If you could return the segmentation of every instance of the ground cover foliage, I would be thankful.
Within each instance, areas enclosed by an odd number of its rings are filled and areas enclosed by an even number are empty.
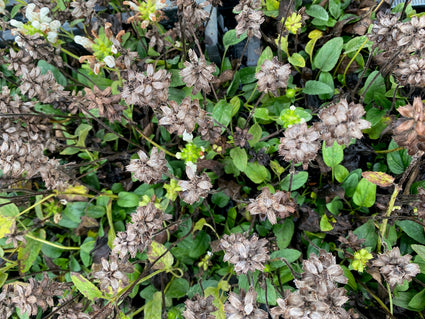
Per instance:
[[[337,0],[312,1],[241,0],[236,2],[177,0],[169,10],[164,0],[130,1],[49,1],[19,2],[12,5],[0,0],[1,28],[4,37],[10,32],[13,42],[2,37],[0,80],[1,179],[0,218],[0,318],[422,318],[425,307],[425,181],[424,170],[425,130],[423,92],[425,85],[425,16],[405,3],[392,8],[388,2]],[[207,54],[211,39],[204,31],[216,12],[223,18],[218,31],[218,58]],[[248,61],[253,42],[259,44],[258,61]]]

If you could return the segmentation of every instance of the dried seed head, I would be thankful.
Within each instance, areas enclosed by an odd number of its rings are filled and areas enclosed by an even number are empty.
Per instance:
[[[112,251],[113,254],[117,254],[122,259],[126,258],[127,253],[133,258],[136,256],[137,252],[143,252],[152,241],[152,238],[156,232],[162,229],[162,223],[166,220],[170,219],[172,215],[165,214],[150,201],[146,206],[141,206],[137,208],[136,212],[131,215],[132,223],[128,224],[125,232],[119,232],[114,241],[114,247]]]
[[[183,22],[186,28],[196,28],[200,26],[209,18],[209,13],[204,8],[210,5],[209,1],[182,0],[177,0],[177,6],[178,10],[181,14]]]
[[[182,79],[188,87],[193,87],[192,93],[193,95],[197,94],[200,90],[204,90],[205,93],[209,93],[211,91],[210,84],[213,80],[214,76],[213,73],[215,70],[215,65],[212,63],[208,65],[203,55],[199,59],[194,50],[189,49],[188,55],[191,62],[184,62],[185,68],[180,71]]]
[[[425,86],[425,58],[412,55],[405,55],[401,58],[404,59],[395,67],[394,72],[401,85],[409,85],[413,87],[424,88]]]
[[[126,170],[133,173],[133,177],[140,181],[150,184],[156,183],[160,181],[162,177],[162,175],[168,172],[166,165],[167,163],[164,151],[159,151],[155,146],[151,152],[150,159],[141,149],[138,153],[139,159],[132,159],[129,164],[126,168]]]
[[[216,312],[217,308],[213,304],[214,297],[215,296],[211,295],[206,298],[201,296],[198,294],[192,298],[193,300],[188,299],[185,301],[186,309],[183,313],[183,317],[186,319],[214,319],[217,317],[211,313]]]
[[[260,28],[261,24],[265,21],[262,10],[256,10],[249,6],[244,6],[241,11],[241,12],[237,14],[235,18],[237,22],[236,31],[236,35],[239,39],[239,37],[246,32],[248,37],[255,37],[261,40],[261,33]]]
[[[391,250],[379,255],[377,259],[372,262],[373,267],[379,267],[379,271],[383,276],[386,282],[390,285],[391,289],[395,288],[396,285],[402,285],[405,279],[409,282],[417,275],[420,271],[418,264],[408,262],[411,260],[412,256],[407,254],[401,257],[399,247],[396,247]]]
[[[90,102],[87,109],[95,109],[99,110],[99,117],[106,117],[110,122],[117,121],[121,121],[122,111],[126,109],[126,106],[119,104],[121,100],[121,95],[112,95],[112,91],[111,87],[107,87],[106,89],[102,91],[96,86],[94,86],[93,90],[86,88],[84,90],[86,94],[85,96]]]
[[[391,48],[397,47],[397,39],[400,32],[398,27],[399,25],[399,17],[390,13],[385,13],[379,12],[377,15],[377,21],[375,21],[372,28],[372,32],[368,35],[369,39],[377,44],[379,48],[383,50],[387,50]]]
[[[266,239],[259,239],[255,233],[249,240],[242,233],[233,233],[230,235],[224,235],[220,241],[220,248],[225,251],[225,254],[223,260],[235,265],[234,269],[237,274],[245,274],[249,272],[253,272],[257,269],[261,271],[264,270],[264,265],[267,260],[269,260],[268,250],[266,246],[268,242]]]
[[[288,128],[284,133],[284,137],[280,139],[279,151],[279,155],[283,156],[286,161],[292,161],[295,163],[303,162],[303,168],[307,169],[309,161],[314,160],[320,147],[319,138],[319,133],[312,127],[308,128],[306,123],[301,124],[297,124],[293,126]]]
[[[365,110],[361,104],[354,104],[352,101],[349,105],[347,101],[344,97],[339,103],[333,104],[327,108],[321,110],[318,116],[322,120],[316,124],[316,128],[320,133],[327,146],[332,146],[335,140],[340,145],[348,145],[351,141],[352,138],[361,139],[363,136],[362,130],[367,129],[371,127],[371,123],[360,118],[365,114]]]
[[[126,103],[130,105],[132,104],[147,105],[155,109],[157,108],[168,100],[168,91],[171,81],[171,74],[164,70],[159,70],[154,73],[154,65],[148,64],[146,74],[130,70],[128,73],[127,78],[123,87],[122,96]]]
[[[278,89],[282,88],[286,88],[291,70],[290,64],[283,64],[274,57],[273,60],[265,60],[261,67],[260,71],[254,76],[258,79],[258,90],[261,92],[271,93],[276,96],[278,96]]]
[[[425,151],[425,124],[424,120],[425,118],[424,113],[425,115],[424,105],[420,97],[415,97],[412,105],[408,104],[397,109],[402,116],[393,124],[394,141],[400,146],[407,148],[410,155],[414,155],[419,151]]]
[[[192,204],[196,202],[200,199],[207,197],[212,186],[210,179],[207,174],[203,173],[200,177],[196,175],[196,169],[191,166],[186,166],[186,174],[190,180],[186,181],[181,180],[177,183],[182,189],[180,196],[182,200],[189,204]]]
[[[162,111],[164,116],[159,120],[159,124],[165,126],[170,133],[176,132],[177,134],[182,135],[186,130],[186,133],[192,133],[195,128],[196,123],[202,121],[206,117],[206,112],[200,108],[199,104],[199,100],[196,99],[192,101],[190,95],[184,99],[179,106],[175,101],[168,101],[168,106],[164,105],[160,107]]]
[[[357,235],[356,235],[350,230],[348,235],[346,238],[342,236],[341,235],[338,239],[341,243],[341,245],[344,250],[348,247],[352,249],[353,251],[357,251],[363,248],[365,240],[366,239],[360,238],[359,239]]]
[[[263,310],[259,309],[256,301],[257,295],[253,287],[250,287],[247,293],[243,289],[237,294],[230,291],[228,301],[224,304],[224,309],[226,313],[226,318],[233,318],[256,319],[267,319],[268,317],[267,313]]]
[[[303,262],[303,268],[304,272],[300,280],[294,280],[298,290],[294,292],[287,291],[285,295],[285,299],[277,299],[278,306],[272,309],[271,312],[273,319],[277,318],[281,315],[285,318],[298,318],[296,319],[308,318],[351,319],[350,315],[342,306],[349,300],[346,296],[346,290],[343,288],[337,288],[335,282],[346,284],[348,280],[343,274],[342,268],[336,264],[334,255],[321,249],[318,256],[312,254],[309,259]]]
[[[254,200],[250,199],[251,203],[247,206],[247,210],[249,211],[251,215],[260,215],[261,219],[264,220],[267,218],[271,224],[277,224],[277,217],[282,218],[282,219],[287,217],[291,214],[295,212],[295,205],[294,201],[290,197],[290,193],[282,191],[278,191],[272,195],[268,187],[264,187],[261,194]]]
[[[124,273],[131,273],[135,270],[130,263],[126,259],[122,260],[119,260],[117,255],[113,254],[109,257],[109,261],[104,258],[101,258],[102,270],[98,271],[93,274],[93,277],[100,280],[100,287],[104,292],[109,293],[115,293],[121,288],[125,287],[129,282],[127,275]]]

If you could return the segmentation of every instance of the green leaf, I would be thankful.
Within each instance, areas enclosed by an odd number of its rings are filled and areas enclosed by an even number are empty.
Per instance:
[[[178,87],[186,85],[185,84],[180,75],[180,70],[178,69],[172,69],[167,71],[171,73],[171,81],[170,86],[171,88]]]
[[[174,258],[170,251],[166,252],[167,248],[163,245],[159,243],[154,240],[148,248],[147,253],[148,258],[151,263],[152,263],[159,257],[165,253],[165,255],[160,258],[152,267],[152,269],[164,269],[167,271],[171,269],[174,262]]]
[[[92,283],[87,279],[82,276],[81,274],[77,273],[73,272],[75,273],[71,273],[71,279],[78,291],[91,301],[94,301],[99,298],[103,298],[103,295],[101,291]]]
[[[412,244],[411,247],[425,262],[425,246],[422,245]]]
[[[234,164],[240,171],[244,171],[245,170],[247,166],[248,160],[247,154],[245,149],[241,149],[240,147],[236,147],[230,150],[230,156],[232,159]]]
[[[299,259],[301,255],[301,253],[299,250],[293,249],[281,249],[276,251],[275,251],[270,254],[270,259],[279,258],[285,258],[288,263],[292,263]]]
[[[353,38],[352,39],[343,45],[344,53],[345,54],[347,54],[358,51],[365,41],[366,41],[366,44],[362,47],[365,48],[370,48],[372,43],[372,42],[368,40],[367,36],[361,36]]]
[[[279,249],[284,249],[288,247],[292,239],[294,233],[295,227],[294,223],[292,219],[293,218],[286,218],[283,223],[284,224],[277,224],[273,225],[273,232],[276,237],[276,243]]]
[[[360,178],[358,174],[351,172],[342,183],[342,187],[343,187],[345,191],[345,195],[349,197],[352,197],[355,191]]]
[[[371,247],[371,251],[374,251],[376,247],[378,240],[377,230],[375,229],[374,220],[370,220],[364,224],[353,231],[354,234],[358,236],[359,239],[365,239],[364,243],[365,247]]]
[[[241,105],[241,101],[239,97],[237,96],[234,96],[230,101],[231,106],[232,104],[232,117],[237,114],[239,110]]]
[[[233,79],[230,85],[227,90],[227,96],[232,96],[235,94],[239,87],[241,83],[240,80],[240,76],[238,71],[236,71],[233,77]]]
[[[26,242],[25,246],[19,248],[18,253],[18,269],[21,274],[25,273],[30,270],[38,256],[40,252],[41,248],[43,244],[39,241],[26,237]],[[41,229],[38,234],[32,234],[33,236],[44,240],[46,236],[44,229]]]
[[[261,67],[265,60],[272,60],[273,56],[273,53],[270,47],[268,45],[263,51],[258,60],[256,70],[256,74],[261,68]]]
[[[308,80],[310,81],[307,81],[305,86],[303,89],[303,93],[310,95],[330,94],[334,92],[334,90],[328,84],[318,81],[312,80]]]
[[[18,3],[14,5],[13,6],[13,7],[11,11],[11,18],[14,18],[19,11],[23,6],[23,5]]]
[[[342,12],[343,12],[341,8],[341,1],[339,0],[329,0],[329,11],[334,18],[337,19],[341,16]]]
[[[327,209],[335,216],[337,216],[339,213],[340,209],[344,208],[343,207],[343,204],[337,195],[331,202],[326,204]]]
[[[348,286],[350,286],[355,292],[357,289],[357,283],[353,275],[349,269],[345,266],[344,265],[340,265],[344,272],[344,276],[348,278],[348,283],[347,281]]]
[[[333,76],[328,72],[321,72],[319,76],[319,81],[326,84],[334,90],[335,89]],[[323,100],[332,98],[334,92],[330,93],[332,94],[321,94],[320,93],[319,98]]]
[[[270,175],[269,171],[265,167],[261,165],[256,162],[252,163],[250,162],[246,164],[248,165],[244,171],[248,178],[250,178],[254,183],[259,184],[260,184],[265,181],[270,179]]]
[[[270,163],[270,167],[272,170],[278,177],[280,179],[281,174],[286,170],[275,160],[271,160]]]
[[[249,144],[252,148],[260,139],[262,134],[262,130],[261,126],[257,123],[253,124],[251,127],[247,132],[253,136],[251,140],[248,141]]]
[[[92,128],[92,126],[87,124],[80,124],[75,131],[75,135],[78,136],[78,140],[76,144],[75,145],[79,147],[85,147],[85,141],[87,136],[89,132]]]
[[[223,35],[223,44],[226,50],[230,47],[230,46],[235,45],[241,42],[247,38],[247,36],[246,32],[241,35],[238,38],[236,35],[236,31],[235,29],[231,29]]]
[[[186,279],[182,278],[174,278],[169,287],[166,293],[166,297],[171,298],[181,298],[185,296],[190,287],[189,283]]]
[[[370,182],[364,178],[363,177],[357,185],[353,196],[353,200],[355,204],[361,207],[371,207],[375,203],[376,197],[376,185]]]
[[[256,81],[255,75],[255,71],[256,67],[252,66],[250,67],[244,67],[243,69],[239,70],[240,78],[240,80],[242,84],[246,84],[251,83]]]
[[[333,228],[332,224],[330,223],[329,219],[325,213],[324,215],[322,215],[320,222],[320,228],[322,232],[331,231]]]
[[[90,253],[93,249],[95,246],[95,239],[94,241],[91,237],[87,237],[87,238],[80,248],[80,256],[83,263],[85,267],[89,267],[91,264],[91,257]]]
[[[388,166],[392,173],[397,174],[402,174],[409,165],[411,161],[412,157],[408,155],[406,150],[405,149],[397,151],[388,153],[387,156],[387,162]],[[398,148],[398,145],[392,140],[389,145],[388,150],[392,150],[393,149]]]
[[[321,20],[326,21],[329,19],[329,16],[326,10],[322,7],[318,5],[314,4],[315,5],[311,5],[305,12],[310,16]]]
[[[266,108],[257,108],[254,113],[254,117],[257,119],[262,120],[268,122],[272,121],[271,120],[271,118],[269,114],[269,110]]]
[[[214,119],[218,122],[224,126],[228,126],[231,120],[232,116],[232,112],[233,108],[231,104],[227,103],[226,100],[220,100],[214,107],[212,114]]]
[[[349,171],[343,166],[341,165],[337,165],[335,168],[335,178],[338,182],[342,183],[343,180],[349,175]]]
[[[377,71],[373,71],[368,77],[365,82],[365,84],[363,88],[358,92],[362,95],[367,88],[366,94],[365,92],[364,96],[364,103],[367,104],[373,102],[375,94],[382,94],[384,95],[386,91],[385,81],[381,74]],[[373,83],[369,86],[369,85],[373,79]],[[374,77],[377,76],[376,78]]]
[[[334,169],[338,164],[342,162],[344,154],[343,151],[343,146],[338,144],[336,140],[334,143],[331,147],[326,147],[325,141],[323,141],[322,151],[323,159],[326,165],[331,168]]]
[[[295,53],[291,55],[293,56],[288,57],[288,62],[292,65],[296,67],[305,67],[305,61],[303,57],[303,56],[298,53]]]
[[[18,215],[19,215],[19,209],[15,204],[10,202],[9,200],[4,198],[0,198],[0,214],[1,216],[10,217],[14,217]]]
[[[425,308],[425,288],[424,288],[412,298],[408,304],[409,307],[419,312],[419,311],[423,311]]]
[[[221,192],[214,193],[211,198],[211,202],[215,204],[219,207],[221,208],[225,207],[228,203],[230,199],[230,197],[226,195],[223,191],[219,191]]]
[[[400,221],[396,221],[396,225],[402,229],[404,233],[405,233],[411,238],[422,244],[425,244],[425,236],[423,227],[419,224],[413,221],[409,220],[404,220]]]
[[[337,37],[330,40],[323,45],[319,50],[314,59],[314,66],[324,72],[329,72],[334,68],[337,63],[342,50],[343,44],[343,40],[341,37]],[[330,93],[332,92],[327,92]]]
[[[117,202],[118,206],[123,207],[137,207],[139,204],[139,197],[137,194],[128,192],[121,192],[119,193],[118,194],[118,198]]]
[[[305,184],[308,179],[308,172],[304,171],[300,171],[293,175],[291,187],[291,192],[300,188]],[[280,185],[280,189],[282,190],[289,191],[290,175],[289,173],[281,182]]]
[[[409,304],[411,300],[416,294],[416,292],[412,290],[413,291],[399,292],[394,296],[393,300],[393,304],[399,307],[414,311],[416,311],[416,309],[414,309],[410,308],[408,304]]]

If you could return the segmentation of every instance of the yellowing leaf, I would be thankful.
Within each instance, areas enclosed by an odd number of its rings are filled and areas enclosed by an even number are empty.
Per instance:
[[[0,239],[4,237],[5,237],[6,234],[8,234],[12,233],[15,227],[16,221],[14,217],[2,216],[0,214]]]
[[[67,188],[64,192],[64,193],[69,194],[87,194],[88,192],[88,188],[86,186],[82,185],[77,185],[75,186],[71,186]]]
[[[31,267],[37,258],[41,250],[43,244],[39,241],[26,237],[26,242],[25,246],[19,248],[18,253],[18,269],[21,274],[25,273],[30,270]],[[38,234],[31,234],[34,236],[44,240],[46,237],[46,232],[42,228]]]
[[[379,172],[367,171],[366,172],[362,172],[362,177],[363,177],[370,182],[379,186],[384,187],[388,187],[392,185],[394,181],[394,177],[391,176],[383,172]]]
[[[315,29],[316,30],[311,31],[308,36],[308,38],[313,39],[311,40],[316,40],[322,37],[323,36],[323,32],[319,30]]]
[[[293,55],[288,58],[288,60],[293,66],[300,67],[305,67],[305,61],[303,57],[298,53],[294,53]]]
[[[104,298],[104,297],[101,291],[92,283],[87,279],[80,274],[78,273],[71,273],[71,279],[74,284],[78,290],[79,291],[87,298],[92,301],[99,298]]]
[[[151,245],[148,247],[147,254],[149,261],[153,263],[153,262],[161,256],[163,256],[153,265],[152,269],[164,269],[167,271],[171,269],[174,262],[174,258],[173,255],[168,251],[167,253],[167,248],[163,245],[155,241],[152,241]]]

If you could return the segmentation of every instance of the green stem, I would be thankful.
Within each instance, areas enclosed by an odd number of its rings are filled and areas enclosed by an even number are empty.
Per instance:
[[[76,55],[67,50],[62,47],[61,46],[61,51],[74,58],[77,60],[80,60],[78,59],[81,58]]]
[[[348,64],[345,70],[344,69],[343,79],[343,83],[345,87],[346,83],[346,74],[349,68],[354,61],[357,56],[369,40],[366,37],[366,39],[359,48],[356,52],[353,57]],[[335,68],[336,70],[338,69],[336,68]]]
[[[387,150],[374,151],[375,153],[380,154],[385,154],[393,152],[399,151],[404,149],[404,147],[398,147],[393,149]]]
[[[67,247],[55,244],[51,242],[44,240],[40,238],[35,237],[29,234],[26,234],[25,238],[26,237],[33,240],[40,242],[49,246],[57,248],[63,250],[80,250],[80,247]]]
[[[176,157],[176,155],[170,152],[161,146],[145,135],[144,135],[142,131],[141,131],[137,128],[135,128],[138,133],[146,140],[152,144],[159,149],[163,151],[167,154],[173,157]]]
[[[41,200],[37,202],[20,213],[18,216],[20,216],[26,213],[37,206],[48,200],[53,197],[57,196],[57,194],[51,194],[47,196]]]
[[[393,314],[393,306],[392,295],[390,287],[388,283],[388,281],[386,284],[389,296],[390,308],[390,312],[392,316]]]
[[[395,184],[395,187],[392,195],[389,202],[387,211],[385,217],[387,217],[387,218],[384,219],[380,227],[380,231],[382,239],[383,241],[384,239],[388,221],[388,217],[390,217],[391,214],[394,208],[395,201],[399,192],[400,192],[401,188],[399,185]]]

